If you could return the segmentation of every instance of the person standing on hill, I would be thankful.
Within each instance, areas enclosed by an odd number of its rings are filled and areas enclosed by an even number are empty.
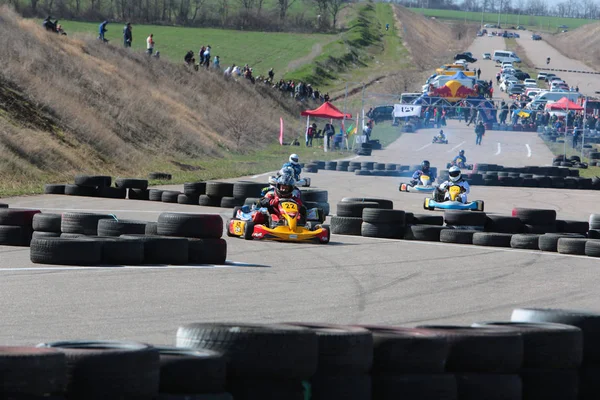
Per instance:
[[[479,80],[481,75],[481,70],[479,67],[477,70],[477,76]]]
[[[107,27],[108,21],[106,20],[99,25],[99,35],[98,39],[104,42],[108,42],[107,41],[105,38],[105,32],[107,32],[106,25]]]
[[[131,47],[132,43],[132,30],[131,23],[129,22],[128,21],[123,30],[124,46],[125,47]]]
[[[152,55],[155,43],[153,38],[153,34],[150,34],[147,39],[147,53],[150,55]]]

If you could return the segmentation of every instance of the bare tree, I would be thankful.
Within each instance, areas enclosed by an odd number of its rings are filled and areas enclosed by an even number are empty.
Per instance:
[[[251,13],[252,9],[253,9],[255,4],[255,0],[238,0],[236,1],[240,4],[247,15]]]
[[[339,12],[343,10],[346,7],[347,3],[342,0],[329,0],[329,4],[328,8],[333,20],[332,22],[334,30],[336,28],[337,18],[339,14]]]
[[[206,1],[204,0],[194,0],[194,11],[193,15],[191,19],[191,21],[193,24],[196,20],[199,10],[203,8]]]
[[[284,21],[286,17],[288,9],[294,4],[296,0],[277,0],[278,7],[279,11],[279,15],[280,23]]]

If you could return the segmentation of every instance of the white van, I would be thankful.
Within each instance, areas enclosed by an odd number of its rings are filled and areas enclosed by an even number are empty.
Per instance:
[[[577,92],[547,92],[549,91],[538,94],[529,104],[530,108],[535,109],[540,106],[548,102],[552,102],[557,101],[565,97],[576,103],[579,98],[584,97],[581,93]]]
[[[496,50],[493,55],[492,60],[500,63],[509,62],[514,63],[512,62],[520,63],[521,61],[520,59],[514,52],[505,50]]]

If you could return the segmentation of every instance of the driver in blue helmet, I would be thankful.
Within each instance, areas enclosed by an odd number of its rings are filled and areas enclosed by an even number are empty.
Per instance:
[[[459,159],[461,159],[462,164],[466,164],[467,160],[464,154],[465,154],[465,152],[462,148],[459,152],[459,153],[453,160],[453,164],[457,164],[459,163]]]
[[[426,175],[430,177],[432,182],[435,178],[435,176],[432,176],[432,172],[430,168],[430,162],[427,160],[423,160],[420,169],[415,171],[413,174],[412,179],[410,182],[411,185],[414,186],[418,184],[421,176]]]

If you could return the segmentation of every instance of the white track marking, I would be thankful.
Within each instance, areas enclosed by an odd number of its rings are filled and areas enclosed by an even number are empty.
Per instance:
[[[271,172],[262,173],[264,174],[253,175],[251,178],[254,179],[267,175],[278,171],[269,171]]]
[[[526,146],[528,154],[527,153],[527,157],[531,157],[532,155],[532,151],[529,144],[524,145]]]
[[[446,152],[449,153],[450,153],[454,151],[465,143],[465,141],[462,142],[451,149]]]
[[[425,145],[420,148],[415,150],[416,151],[420,151],[432,145],[434,143],[429,143]]]
[[[501,152],[501,146],[500,142],[496,143],[498,144],[498,148],[496,153],[495,154],[495,155],[499,155]]]
[[[160,265],[138,266],[91,266],[85,267],[75,266],[35,267],[13,268],[0,268],[0,272],[37,271],[58,271],[81,270],[119,270],[128,269],[126,270],[138,269],[142,270],[151,269],[169,270],[178,269],[206,269],[225,268],[248,267],[253,267],[262,268],[268,266],[231,261],[226,261],[227,264],[223,265],[202,264],[174,265]]]

